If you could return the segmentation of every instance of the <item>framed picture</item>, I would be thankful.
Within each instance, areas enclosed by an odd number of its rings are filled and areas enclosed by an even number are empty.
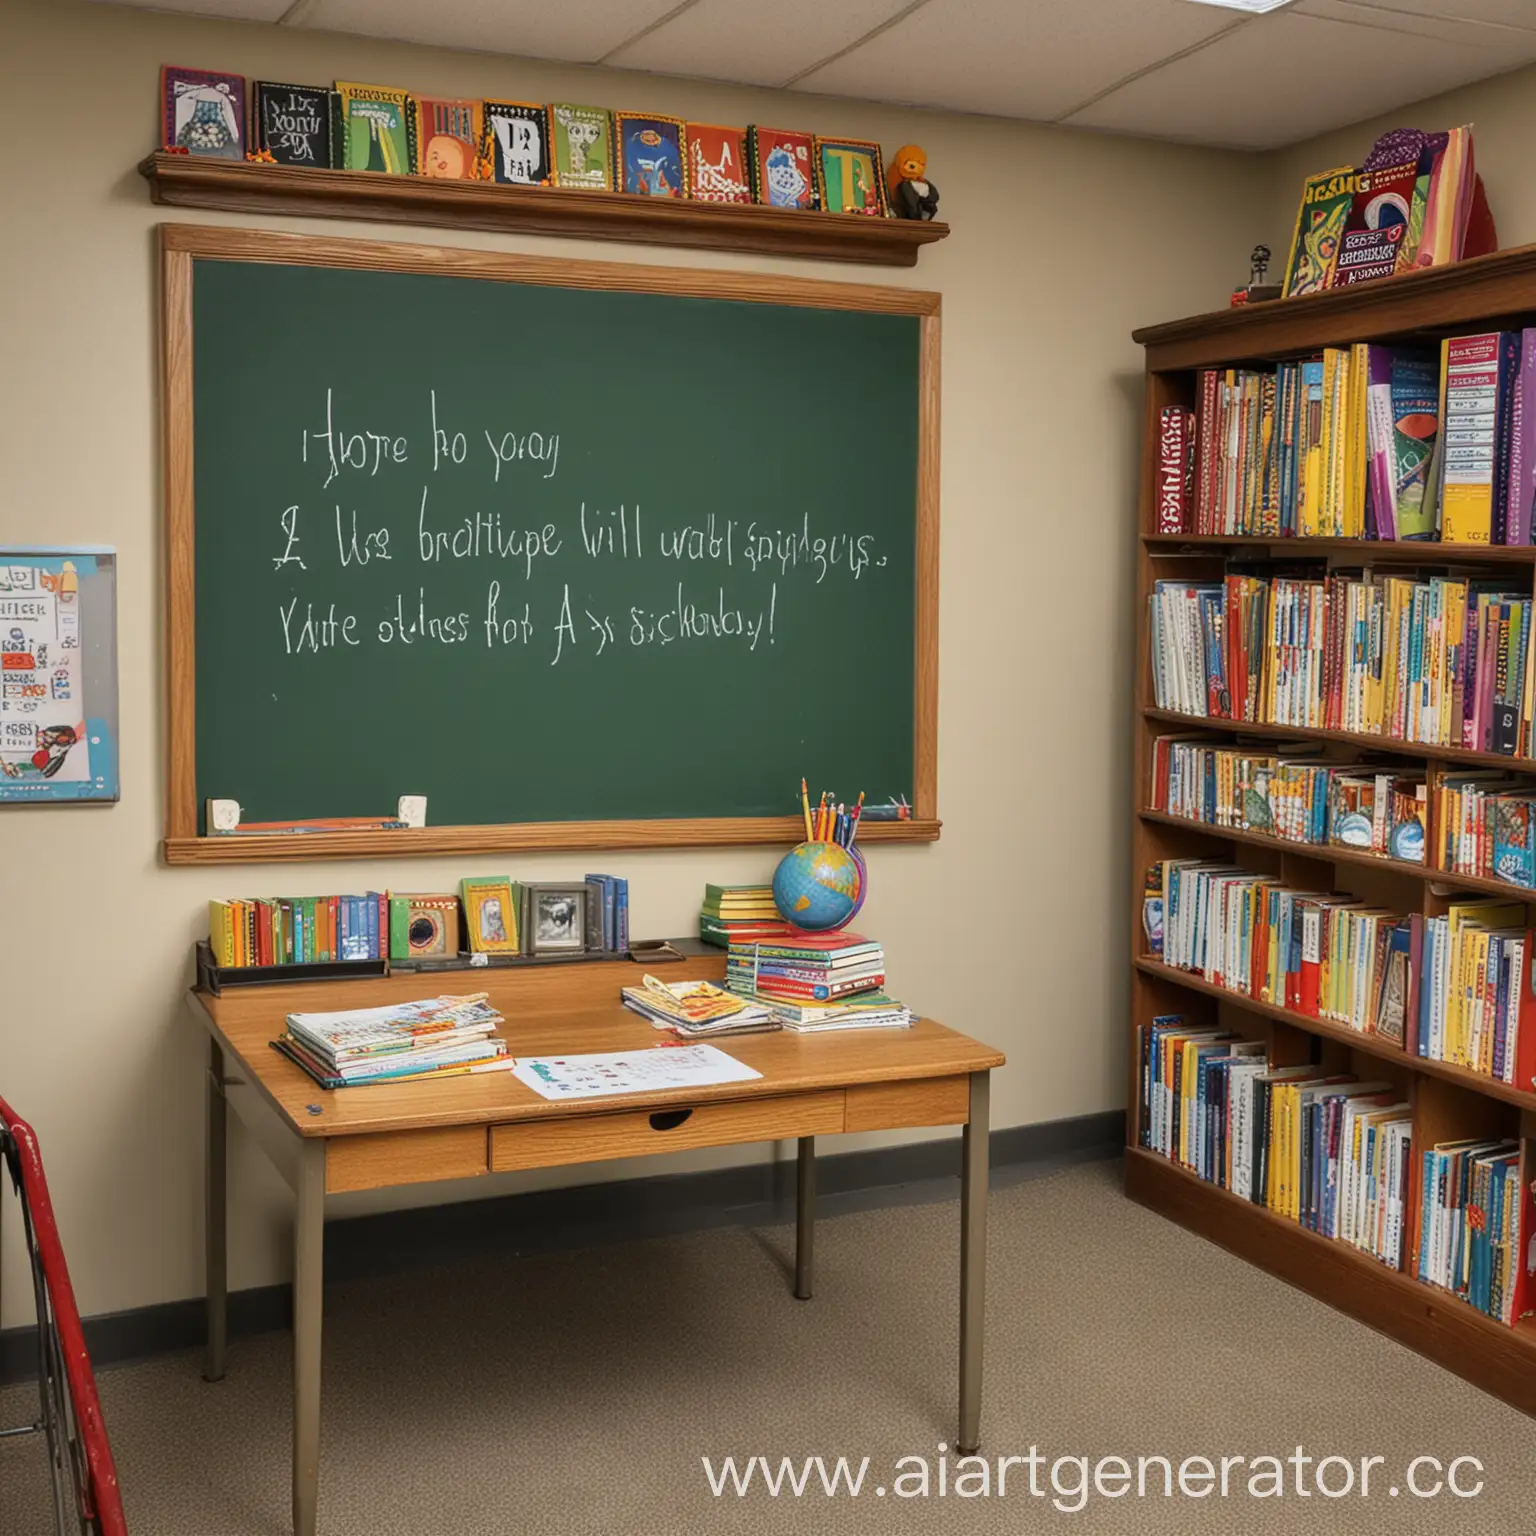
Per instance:
[[[481,102],[470,100],[423,97],[413,99],[411,105],[415,123],[416,171],[421,175],[441,179],[478,180],[478,163],[481,141]]]
[[[246,97],[244,76],[170,66],[161,67],[162,142],[166,147],[179,149],[195,155],[243,161],[245,150]]]
[[[468,946],[472,953],[515,954],[520,952],[520,926],[510,880],[505,877],[465,878],[459,883],[467,930]]]
[[[749,171],[755,200],[761,204],[783,208],[812,209],[818,205],[814,162],[814,138],[810,133],[768,128],[753,124],[748,131]]]
[[[409,94],[402,90],[338,81],[335,88],[339,168],[393,174],[410,174],[415,170],[415,118]]]
[[[688,122],[686,130],[687,171],[689,196],[695,200],[725,203],[751,203],[753,199],[745,129]]]
[[[650,196],[680,198],[688,195],[683,139],[685,125],[682,120],[663,116],[616,113],[614,117],[619,163],[623,170],[619,188],[625,192]]]
[[[332,167],[332,91],[326,87],[313,87],[260,80],[252,86],[251,121],[255,148],[270,154],[278,165],[324,168]]]
[[[609,114],[606,109],[554,102],[548,108],[551,178],[555,185],[609,191],[614,186],[612,137]]]
[[[483,105],[485,154],[491,165],[491,178],[498,183],[520,185],[544,185],[551,177],[548,113],[543,105],[486,100]]]
[[[869,141],[824,138],[818,135],[815,140],[815,166],[819,204],[824,211],[882,217],[890,214],[879,144]]]
[[[389,955],[392,960],[451,957],[459,954],[459,897],[451,894],[421,893],[391,893],[389,901]]]
[[[118,800],[119,796],[115,556],[109,547],[80,546],[52,548],[0,548],[0,805]]]
[[[594,946],[600,947],[600,923],[595,934],[589,919],[590,888],[583,883],[565,884],[531,883],[523,886],[525,950],[529,954],[577,953]]]

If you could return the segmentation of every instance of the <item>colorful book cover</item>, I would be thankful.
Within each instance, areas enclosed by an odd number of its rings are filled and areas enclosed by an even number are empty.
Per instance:
[[[695,200],[720,203],[752,203],[753,197],[746,129],[690,122],[686,127],[686,143],[689,196]]]
[[[1418,168],[1418,154],[1399,163],[1362,172],[1341,238],[1330,287],[1342,287],[1394,274],[1399,256],[1408,228]]]
[[[1403,348],[1393,349],[1390,392],[1392,423],[1392,493],[1395,499],[1396,538],[1407,540],[1429,540],[1436,536],[1433,504],[1426,493],[1429,466],[1439,428],[1439,397],[1438,362],[1433,352]]]
[[[1488,544],[1492,541],[1500,401],[1500,361],[1502,333],[1495,332],[1448,339],[1446,354],[1446,398],[1442,426],[1445,453],[1442,502],[1443,537],[1446,542]]]
[[[550,179],[548,116],[544,106],[527,103],[487,100],[483,104],[484,157],[490,162],[490,178],[498,183],[517,185],[545,185]]]
[[[1156,492],[1157,500],[1157,532],[1176,533],[1190,531],[1189,508],[1193,437],[1193,417],[1180,406],[1168,406],[1160,412]]]
[[[409,95],[404,90],[337,81],[334,94],[338,164],[342,169],[390,174],[411,174],[416,166],[414,118]]]
[[[1536,521],[1532,508],[1536,505],[1536,328],[1526,328],[1520,335],[1520,360],[1511,395],[1508,462],[1507,541],[1511,546],[1532,544]]]
[[[614,186],[612,128],[607,109],[568,103],[552,103],[548,109],[551,169],[551,179],[555,185],[593,190],[611,190]]]
[[[1308,178],[1305,184],[1283,282],[1284,296],[1295,297],[1319,292],[1329,286],[1335,268],[1340,242],[1360,180],[1360,174],[1354,167],[1342,167]]]
[[[416,154],[415,167],[418,174],[439,179],[478,180],[482,132],[482,107],[479,101],[472,100],[419,97],[411,100]]]
[[[620,189],[628,193],[653,197],[682,198],[689,196],[684,142],[685,123],[680,119],[664,116],[618,112],[613,115]]]
[[[162,130],[162,145],[195,155],[238,160],[244,159],[246,110],[245,80],[243,76],[165,65],[160,73]]]
[[[278,165],[331,169],[333,162],[332,140],[333,94],[329,88],[304,86],[259,80],[253,85],[252,116],[252,136],[256,149],[268,153]]]
[[[810,133],[751,125],[748,130],[749,169],[756,202],[770,206],[805,210],[817,207],[814,162],[814,139]]]

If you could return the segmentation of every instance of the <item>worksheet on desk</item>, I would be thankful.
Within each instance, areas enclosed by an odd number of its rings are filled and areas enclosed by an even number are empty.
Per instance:
[[[709,1043],[608,1053],[519,1058],[512,1074],[545,1099],[560,1100],[705,1087],[760,1078],[762,1074]]]

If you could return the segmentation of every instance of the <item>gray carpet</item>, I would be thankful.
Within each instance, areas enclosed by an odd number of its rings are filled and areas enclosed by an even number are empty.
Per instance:
[[[1027,1468],[1011,1468],[1005,1498],[939,1496],[936,1464],[927,1498],[894,1496],[899,1456],[937,1454],[953,1434],[957,1207],[951,1202],[862,1211],[820,1223],[816,1300],[797,1304],[784,1283],[793,1231],[737,1229],[350,1284],[328,1291],[321,1522],[324,1536],[504,1536],[523,1531],[729,1536],[739,1533],[1170,1533],[1513,1533],[1536,1528],[1531,1421],[1414,1355],[1122,1198],[1116,1163],[1097,1163],[999,1187],[993,1197],[984,1454],[1042,1452],[1044,1499],[1029,1495]],[[288,1529],[288,1337],[278,1334],[233,1346],[228,1380],[206,1386],[190,1354],[102,1372],[100,1386],[134,1536],[279,1536]],[[1148,1497],[1090,1498],[1078,1514],[1052,1508],[1050,1461],[1061,1456],[1288,1456],[1299,1443],[1314,1457],[1384,1455],[1368,1499],[1295,1495],[1252,1499],[1239,1469],[1227,1498]],[[863,1496],[710,1495],[700,1457],[821,1454],[873,1458]],[[47,1531],[36,1442],[0,1440],[0,1536]],[[1390,1497],[1386,1487],[1416,1454],[1480,1457],[1487,1487],[1473,1499]],[[20,1387],[0,1393],[0,1424],[15,1423],[29,1406]],[[1078,1473],[1060,1470],[1067,1505]]]

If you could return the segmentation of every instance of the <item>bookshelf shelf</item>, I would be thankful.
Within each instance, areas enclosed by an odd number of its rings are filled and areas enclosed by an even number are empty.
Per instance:
[[[1509,1328],[1407,1273],[1390,1269],[1348,1245],[1323,1236],[1203,1180],[1177,1164],[1141,1147],[1130,1147],[1126,1156],[1125,1186],[1131,1198],[1393,1338],[1536,1417],[1536,1331],[1529,1320]]]
[[[1345,848],[1313,845],[1193,821],[1147,808],[1154,741],[1167,733],[1312,745],[1332,758],[1361,757],[1422,768],[1430,779],[1463,766],[1536,774],[1536,759],[1339,730],[1313,729],[1193,716],[1155,707],[1146,602],[1160,578],[1213,579],[1225,560],[1315,561],[1344,568],[1391,563],[1482,571],[1510,589],[1536,587],[1536,548],[1359,539],[1167,534],[1158,529],[1158,425],[1165,406],[1189,411],[1200,396],[1199,369],[1270,365],[1356,342],[1433,344],[1449,336],[1536,325],[1536,245],[1298,300],[1245,306],[1182,319],[1133,333],[1145,350],[1146,380],[1135,549],[1132,843],[1129,1048],[1126,1189],[1129,1196],[1408,1345],[1536,1417],[1536,1316],[1508,1327],[1414,1277],[1416,1223],[1409,1219],[1404,1271],[1386,1269],[1374,1258],[1223,1190],[1140,1145],[1139,1032],[1161,1013],[1212,1023],[1223,1018],[1248,1039],[1262,1040],[1272,1065],[1308,1064],[1394,1081],[1411,1107],[1413,1151],[1463,1137],[1519,1139],[1528,1160],[1536,1147],[1536,1092],[1494,1080],[1468,1068],[1413,1056],[1385,1039],[1257,1000],[1143,954],[1142,875],[1151,863],[1183,854],[1226,855],[1251,868],[1286,872],[1288,883],[1305,883],[1329,865],[1337,885],[1386,910],[1438,917],[1458,893],[1487,894],[1526,904],[1527,922],[1536,926],[1536,892],[1491,879],[1453,874]],[[1439,809],[1431,792],[1425,833],[1434,849]]]
[[[1262,1017],[1277,1020],[1312,1035],[1333,1040],[1381,1060],[1405,1067],[1412,1071],[1446,1080],[1470,1091],[1536,1112],[1536,1095],[1461,1066],[1411,1055],[1400,1047],[1372,1035],[1360,1033],[1345,1025],[1273,1005],[1232,989],[1209,983],[1202,977],[1143,955],[1136,958],[1136,968],[1142,973],[1229,1003]]]
[[[1471,564],[1536,565],[1536,547],[1334,538],[1305,538],[1276,536],[1164,534],[1145,534],[1142,540],[1151,553],[1162,556],[1240,554],[1247,550],[1279,551],[1299,557],[1341,555],[1375,559],[1403,560],[1423,564]]]
[[[1402,740],[1397,738],[1342,730],[1310,729],[1183,714],[1147,705],[1142,712],[1146,719],[1165,722],[1181,727],[1272,738],[1283,741],[1336,742],[1359,747],[1363,750],[1396,755],[1423,761],[1497,767],[1536,773],[1536,760],[1531,758]]]
[[[508,185],[367,172],[297,168],[160,152],[147,156],[138,167],[156,204],[176,207],[405,223],[440,227],[668,245],[891,266],[915,266],[920,248],[950,234],[947,223],[780,209],[756,205],[715,204],[621,193]]]
[[[1536,892],[1496,879],[1457,874],[1334,845],[1311,844],[1248,831],[1218,826],[1150,809],[1142,809],[1138,814],[1143,821],[1186,830],[1216,839],[1272,849],[1326,862],[1351,864],[1383,871],[1427,884],[1494,895],[1517,901],[1536,901]]]

